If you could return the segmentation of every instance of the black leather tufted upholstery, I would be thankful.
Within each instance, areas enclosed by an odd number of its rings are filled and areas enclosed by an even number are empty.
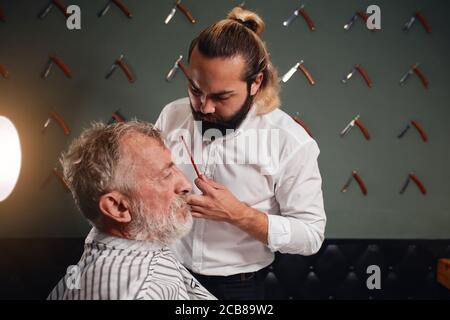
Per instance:
[[[450,299],[450,291],[436,283],[436,268],[438,259],[444,257],[450,258],[450,240],[429,240],[425,241],[413,240],[326,240],[321,249],[316,255],[306,257],[297,255],[276,254],[276,259],[266,279],[266,294],[268,299]],[[44,239],[0,240],[0,249],[2,253],[0,264],[0,299],[45,299],[53,287],[65,273],[68,266],[77,262],[83,251],[83,238],[71,239]],[[378,265],[381,270],[381,290],[368,290],[366,284],[368,276],[366,270],[369,265]]]
[[[296,255],[277,254],[276,259],[266,280],[267,298],[272,299],[450,299],[450,291],[439,285],[436,281],[436,275],[437,259],[450,256],[450,241],[364,240],[326,240],[321,249],[316,255],[308,257]],[[380,267],[381,273],[381,289],[368,290],[366,283],[369,275],[366,268],[371,265],[376,265]]]

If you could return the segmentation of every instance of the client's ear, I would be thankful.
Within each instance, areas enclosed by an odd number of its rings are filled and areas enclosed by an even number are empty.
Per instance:
[[[113,191],[108,193],[101,196],[99,200],[99,208],[104,215],[115,221],[122,223],[126,223],[131,221],[130,207],[130,203],[128,198],[119,192]]]

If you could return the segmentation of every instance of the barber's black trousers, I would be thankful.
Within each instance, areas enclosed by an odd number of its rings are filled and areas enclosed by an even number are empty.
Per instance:
[[[191,272],[196,279],[211,293],[219,300],[260,300],[264,299],[264,281],[268,272],[267,267],[256,272],[238,274],[229,276],[210,276],[202,275]]]

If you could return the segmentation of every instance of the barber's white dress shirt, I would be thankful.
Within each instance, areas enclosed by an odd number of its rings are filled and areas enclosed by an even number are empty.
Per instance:
[[[175,257],[170,249],[149,242],[132,240],[111,236],[101,232],[94,227],[85,240],[85,250],[78,264],[69,267],[67,273],[48,296],[48,300],[169,300],[186,300],[215,299],[181,264]]]
[[[228,223],[204,219],[195,219],[192,231],[174,246],[175,253],[187,268],[199,274],[225,276],[239,273],[254,272],[270,264],[273,260],[275,251],[294,254],[309,255],[316,253],[320,248],[323,241],[326,222],[321,186],[322,182],[317,160],[319,153],[318,144],[289,115],[279,109],[263,115],[257,114],[257,106],[253,105],[248,115],[237,130],[224,136],[217,134],[215,140],[202,136],[198,122],[194,122],[188,98],[184,98],[171,103],[164,108],[155,125],[162,131],[167,145],[171,150],[174,161],[193,184],[196,174],[179,138],[181,134],[190,147],[199,170],[210,178],[227,187],[239,200],[268,215],[268,246],[262,243],[240,229]],[[201,193],[195,186],[194,193]]]

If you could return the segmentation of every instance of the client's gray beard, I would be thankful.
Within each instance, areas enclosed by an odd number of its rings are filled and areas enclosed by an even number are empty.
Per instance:
[[[152,210],[146,207],[143,201],[139,200],[135,201],[132,206],[134,215],[132,222],[128,225],[127,232],[129,237],[135,240],[144,241],[149,241],[161,244],[166,246],[170,245],[187,234],[191,229],[193,221],[190,209],[187,207],[186,216],[184,217],[180,216],[177,212],[182,207],[187,206],[185,199],[181,196],[177,196],[170,206],[169,212],[163,213]]]

